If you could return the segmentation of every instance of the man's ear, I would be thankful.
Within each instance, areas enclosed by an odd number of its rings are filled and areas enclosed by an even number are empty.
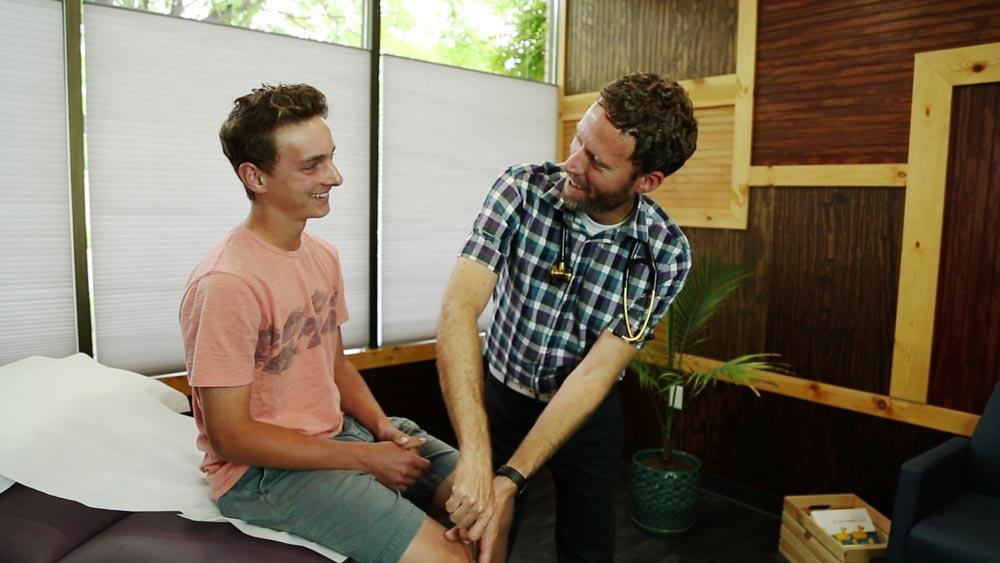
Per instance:
[[[662,183],[666,176],[660,170],[655,170],[642,175],[637,180],[636,189],[637,193],[643,194],[648,193],[658,188]]]
[[[242,162],[238,168],[238,175],[246,188],[255,193],[262,193],[266,192],[263,182],[262,172],[255,164],[248,162]]]

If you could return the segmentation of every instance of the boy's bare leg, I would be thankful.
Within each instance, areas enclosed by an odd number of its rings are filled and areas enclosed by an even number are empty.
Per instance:
[[[472,554],[470,548],[465,543],[446,540],[445,535],[445,527],[426,516],[417,534],[411,542],[400,559],[400,563],[467,563],[472,561]]]

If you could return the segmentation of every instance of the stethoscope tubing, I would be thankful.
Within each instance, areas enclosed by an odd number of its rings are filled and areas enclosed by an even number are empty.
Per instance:
[[[638,342],[644,339],[647,335],[654,304],[657,284],[657,272],[652,255],[651,247],[647,241],[636,240],[629,255],[625,268],[622,293],[622,306],[624,314],[625,334],[618,334],[622,339],[630,343]],[[636,256],[641,243],[645,248],[645,265],[649,268],[652,278],[652,283],[646,305],[644,317],[637,331],[633,331],[629,311],[628,287],[630,282],[632,266],[637,263]],[[567,230],[564,222],[559,227],[561,231],[559,255],[557,261],[550,269],[550,276],[552,283],[558,284],[571,282],[573,278],[572,270],[566,264]]]

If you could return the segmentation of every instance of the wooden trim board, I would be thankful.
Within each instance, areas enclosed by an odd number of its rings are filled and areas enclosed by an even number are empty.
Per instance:
[[[824,165],[789,165],[751,166],[749,180],[750,186],[774,187],[905,187],[907,183],[907,164],[846,164]]]

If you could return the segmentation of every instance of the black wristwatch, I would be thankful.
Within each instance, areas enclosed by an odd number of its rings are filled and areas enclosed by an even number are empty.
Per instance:
[[[496,472],[497,475],[501,475],[510,479],[517,487],[517,494],[521,495],[527,487],[528,481],[523,474],[522,474],[517,470],[507,465],[501,465]]]

